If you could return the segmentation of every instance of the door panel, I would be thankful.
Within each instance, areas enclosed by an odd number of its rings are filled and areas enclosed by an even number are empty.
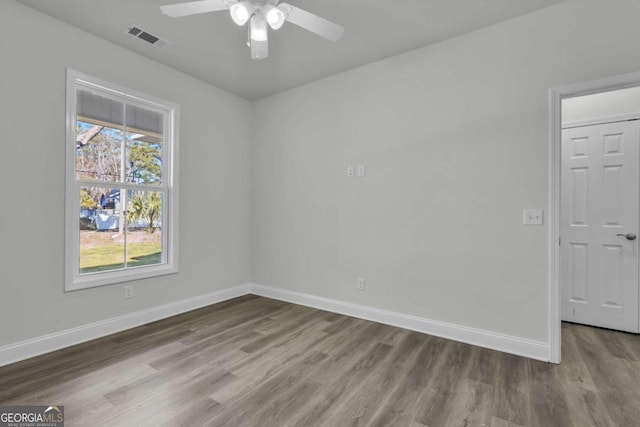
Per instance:
[[[560,251],[561,263],[562,319],[569,321],[639,333],[638,307],[639,303],[638,240],[629,240],[617,234],[638,234],[640,211],[640,121],[629,121],[567,129],[563,130],[562,143],[561,212],[561,242]]]
[[[571,201],[570,205],[571,213],[571,225],[576,226],[587,226],[588,210],[588,186],[589,172],[588,168],[575,168],[571,170],[572,187],[570,195]]]
[[[570,280],[570,290],[571,288],[570,301],[577,302],[586,303],[588,299],[587,283],[588,271],[588,244],[571,243],[571,268],[569,280]]]
[[[610,308],[622,308],[622,297],[624,285],[622,272],[624,271],[624,252],[621,245],[603,245],[604,270],[603,274],[605,279],[603,290],[603,305]]]
[[[602,208],[604,215],[603,222],[605,226],[621,227],[621,220],[622,210],[624,207],[621,198],[622,196],[621,191],[623,187],[622,181],[623,175],[622,165],[617,165],[613,166],[605,166],[603,176],[603,197],[604,201]]]

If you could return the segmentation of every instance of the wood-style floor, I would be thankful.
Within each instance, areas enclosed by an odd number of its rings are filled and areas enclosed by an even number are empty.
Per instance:
[[[255,296],[246,296],[9,366],[0,369],[0,404],[64,404],[67,426],[373,426],[578,426],[640,426],[640,337],[632,335],[571,324],[563,325],[563,364],[547,364],[405,330]]]

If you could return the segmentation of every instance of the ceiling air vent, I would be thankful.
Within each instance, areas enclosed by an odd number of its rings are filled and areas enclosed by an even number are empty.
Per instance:
[[[129,25],[126,30],[126,33],[149,44],[150,44],[157,48],[162,49],[168,45],[168,41],[165,40],[148,32],[141,28],[133,25]]]

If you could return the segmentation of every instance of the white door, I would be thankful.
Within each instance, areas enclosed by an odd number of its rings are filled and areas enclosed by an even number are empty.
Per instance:
[[[633,239],[639,232],[639,214],[640,180],[639,167],[640,121],[628,121],[564,129],[562,135],[561,217],[560,267],[562,298],[562,320],[639,333],[639,273],[638,238]]]

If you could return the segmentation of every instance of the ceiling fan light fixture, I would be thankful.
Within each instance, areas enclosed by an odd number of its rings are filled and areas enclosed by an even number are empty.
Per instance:
[[[267,41],[268,35],[267,24],[265,18],[260,14],[256,14],[251,17],[250,24],[250,36],[251,40],[256,41]]]
[[[231,17],[237,25],[242,26],[249,23],[247,27],[248,37],[248,43],[251,50],[251,59],[263,59],[269,56],[268,29],[278,30],[286,21],[331,41],[338,41],[344,35],[344,28],[319,16],[285,2],[280,3],[279,0],[205,0],[183,1],[170,5],[161,6],[161,11],[168,16],[173,17],[188,16],[220,11],[229,11]]]
[[[251,12],[246,2],[240,2],[235,4],[230,7],[230,14],[233,20],[237,25],[242,26],[247,23],[247,22],[251,17]]]
[[[269,25],[273,30],[277,30],[281,28],[285,21],[286,17],[284,12],[278,8],[272,5],[267,5],[263,10],[266,20]]]

